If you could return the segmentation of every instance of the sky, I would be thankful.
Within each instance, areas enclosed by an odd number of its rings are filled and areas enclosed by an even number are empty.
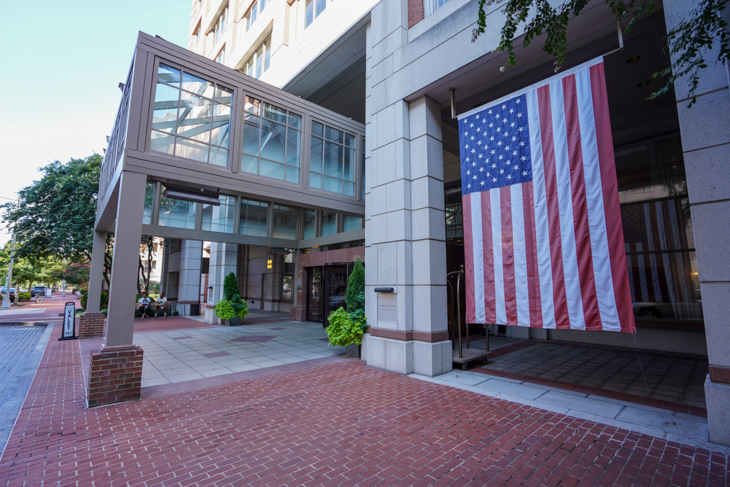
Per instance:
[[[122,94],[117,85],[126,80],[139,30],[186,47],[191,11],[191,0],[73,0],[66,2],[41,0],[32,2],[0,0],[4,20],[1,37],[3,48],[0,52],[0,204],[16,198],[19,190],[30,185],[41,177],[39,169],[56,160],[65,162],[72,158],[83,158],[102,151],[106,146],[106,136],[110,134]],[[0,223],[0,245],[12,238],[4,223]]]

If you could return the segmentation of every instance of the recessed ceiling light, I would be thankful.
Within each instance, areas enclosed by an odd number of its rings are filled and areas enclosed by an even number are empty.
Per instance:
[[[641,56],[637,55],[632,57],[627,60],[627,63],[630,64],[634,63],[640,60],[641,58]]]
[[[639,83],[638,83],[637,87],[641,88],[650,84],[650,81],[648,80],[646,80]]]

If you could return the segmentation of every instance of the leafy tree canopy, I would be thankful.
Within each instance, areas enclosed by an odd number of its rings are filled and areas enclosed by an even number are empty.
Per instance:
[[[652,76],[666,78],[666,84],[649,97],[654,98],[666,93],[679,78],[689,76],[689,107],[696,102],[695,93],[700,77],[700,70],[707,67],[707,57],[715,45],[719,45],[716,61],[725,64],[730,53],[730,34],[727,29],[727,23],[722,16],[727,0],[697,0],[691,14],[668,32],[665,40],[667,49],[674,55],[672,65]],[[516,64],[514,42],[521,26],[525,24],[523,47],[528,47],[534,39],[545,32],[546,36],[542,49],[556,59],[556,73],[565,61],[567,53],[567,30],[570,19],[578,15],[588,4],[590,0],[565,0],[558,2],[547,0],[507,0],[504,4],[505,22],[501,30],[501,39],[496,51],[507,51],[508,61],[502,69]],[[606,7],[619,19],[630,19],[623,31],[628,34],[636,21],[657,11],[655,0],[605,0]],[[503,2],[503,0],[479,0],[478,6],[479,10],[477,24],[472,33],[473,42],[486,30],[487,14],[484,7]]]

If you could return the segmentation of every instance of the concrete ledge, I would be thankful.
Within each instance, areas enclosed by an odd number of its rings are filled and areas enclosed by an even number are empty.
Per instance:
[[[141,380],[143,360],[143,351],[140,347],[133,345],[128,346],[110,347],[90,351],[89,377],[87,385],[87,404],[88,408],[140,399],[141,390]]]
[[[708,418],[710,442],[717,443],[723,445],[730,446],[730,385],[715,382],[710,379],[709,373],[704,385]]]

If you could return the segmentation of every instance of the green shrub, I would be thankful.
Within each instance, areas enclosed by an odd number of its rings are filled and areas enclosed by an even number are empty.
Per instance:
[[[229,320],[235,317],[243,319],[249,312],[247,305],[237,293],[232,296],[231,300],[225,299],[219,300],[216,304],[214,310],[217,317],[223,320]]]
[[[30,301],[31,297],[30,293],[28,292],[20,292],[18,295],[18,300],[21,302]]]
[[[80,295],[80,302],[81,308],[86,309],[87,302],[88,298],[88,290],[83,290]],[[102,290],[100,300],[100,308],[106,307],[108,304],[108,293]]]
[[[331,313],[328,318],[330,324],[326,330],[328,335],[329,343],[335,346],[345,346],[353,344],[362,345],[362,337],[365,328],[364,323],[364,314],[361,309],[357,313],[349,314],[341,307],[339,309]]]
[[[239,294],[239,288],[235,273],[231,272],[225,277],[224,282],[224,290],[223,288],[224,295],[224,299],[230,301],[232,300],[234,296]]]
[[[357,310],[365,308],[365,277],[363,264],[359,258],[356,258],[352,272],[349,277],[345,300],[346,302],[348,312],[353,313]]]

